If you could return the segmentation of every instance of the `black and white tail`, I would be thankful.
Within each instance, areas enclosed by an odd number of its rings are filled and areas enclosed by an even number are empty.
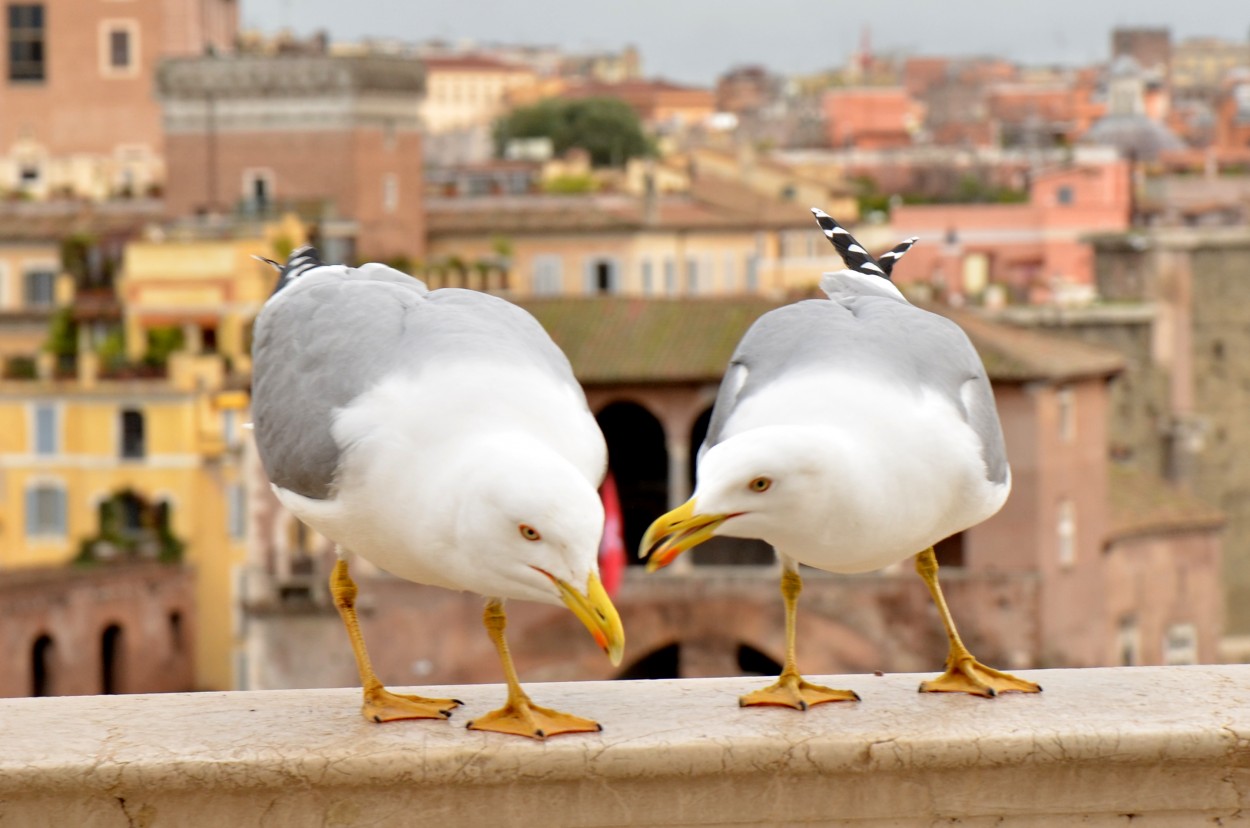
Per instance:
[[[873,258],[866,250],[848,231],[827,214],[818,208],[812,208],[812,212],[825,235],[832,242],[848,269],[867,275],[877,276],[889,280],[894,266],[918,239],[912,236],[881,256],[879,260]]]
[[[284,265],[270,259],[258,256],[256,258],[273,266],[279,272],[279,278],[273,291],[274,295],[307,271],[325,264],[320,258],[319,253],[313,246],[303,246],[293,251]]]

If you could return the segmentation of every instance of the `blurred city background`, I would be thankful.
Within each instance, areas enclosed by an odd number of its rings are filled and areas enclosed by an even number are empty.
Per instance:
[[[912,300],[961,323],[980,352],[994,385],[1014,473],[1014,492],[1001,514],[939,546],[944,585],[965,640],[985,662],[1007,668],[1250,661],[1250,73],[1250,12],[1241,4],[1109,4],[1091,9],[964,2],[814,10],[807,25],[793,3],[763,4],[641,3],[574,13],[555,2],[461,15],[282,0],[46,0],[4,3],[0,131],[0,696],[355,685],[353,658],[325,585],[334,549],[278,506],[257,459],[248,424],[251,326],[277,275],[254,255],[277,259],[310,242],[331,262],[385,261],[429,283],[495,292],[532,311],[569,356],[610,445],[609,528],[602,554],[629,637],[625,665],[614,671],[566,610],[518,603],[509,609],[515,655],[523,680],[774,674],[784,651],[782,610],[772,552],[755,543],[715,542],[654,577],[634,566],[636,544],[649,520],[687,498],[719,378],[737,340],[759,314],[815,292],[820,274],[841,266],[807,210],[822,206],[875,252],[920,236],[894,277]],[[802,666],[810,673],[938,670],[946,648],[941,625],[923,584],[907,565],[851,578],[808,571],[799,614]],[[383,681],[396,685],[500,680],[498,661],[479,623],[482,599],[402,582],[357,562],[365,634]]]

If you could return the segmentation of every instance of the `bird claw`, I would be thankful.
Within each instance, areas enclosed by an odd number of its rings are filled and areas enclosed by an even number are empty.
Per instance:
[[[467,729],[512,734],[540,740],[565,733],[602,732],[602,725],[592,720],[579,717],[536,705],[527,699],[507,703],[504,707],[486,714],[468,723]]]
[[[783,673],[773,685],[740,697],[739,702],[740,707],[755,706],[784,706],[803,711],[817,704],[842,701],[860,701],[860,697],[854,691],[834,689],[809,683],[796,673]]]
[[[965,655],[948,660],[948,668],[940,677],[920,683],[919,692],[961,692],[991,698],[1002,692],[1038,693],[1043,689],[1038,684],[983,665],[970,655]]]
[[[457,699],[429,698],[417,695],[394,693],[383,688],[365,692],[362,714],[366,720],[376,723],[409,719],[444,719],[450,717],[454,708],[462,703]]]

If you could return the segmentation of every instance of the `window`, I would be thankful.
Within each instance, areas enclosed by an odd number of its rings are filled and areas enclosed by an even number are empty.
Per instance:
[[[58,454],[60,450],[60,435],[59,410],[55,405],[47,404],[37,404],[34,410],[34,451],[37,456],[50,456]]]
[[[142,459],[145,455],[145,423],[143,411],[129,409],[121,411],[121,448],[120,453],[122,458],[133,459]]]
[[[129,68],[131,62],[130,39],[130,32],[124,29],[114,29],[109,32],[109,63],[112,68],[119,69]]]
[[[745,271],[745,290],[749,293],[756,293],[759,289],[759,257],[755,254],[748,254],[745,259],[744,267]]]
[[[1074,441],[1076,435],[1075,396],[1072,387],[1064,387],[1059,389],[1057,393],[1058,413],[1058,429],[1061,442],[1070,443]]]
[[[45,8],[43,3],[8,5],[8,75],[10,81],[42,81],[46,79],[46,53]]]
[[[227,512],[228,532],[231,539],[237,540],[244,539],[246,532],[246,507],[244,487],[239,483],[228,484],[227,491]]]
[[[654,291],[654,283],[653,264],[650,259],[645,259],[641,261],[640,272],[641,292],[645,295],[651,295]]]
[[[692,256],[687,258],[686,267],[686,293],[692,295],[699,293],[699,281],[700,275],[699,270],[699,260]]]
[[[244,171],[243,178],[243,198],[246,203],[245,206],[258,213],[266,212],[271,205],[274,195],[274,174],[272,170],[252,168]]]
[[[1167,629],[1163,643],[1163,664],[1168,665],[1198,664],[1198,638],[1196,628],[1193,624],[1187,623],[1171,624]]]
[[[383,207],[386,213],[391,213],[395,212],[399,204],[399,183],[396,174],[392,173],[387,173],[383,179]]]
[[[736,287],[735,258],[733,253],[725,254],[723,270],[723,279],[724,289],[726,293],[731,294],[736,292]]]
[[[1057,203],[1061,205],[1069,205],[1073,203],[1074,197],[1071,186],[1064,185],[1057,188],[1056,195]]]
[[[1075,564],[1076,554],[1076,532],[1074,503],[1069,499],[1063,499],[1059,505],[1057,523],[1058,560],[1061,568],[1070,568]]]
[[[591,259],[586,262],[586,292],[593,295],[615,294],[619,290],[617,274],[618,270],[616,260],[608,258]]]
[[[562,284],[562,261],[559,256],[551,255],[544,255],[535,257],[534,264],[533,291],[534,295],[556,295],[561,292]]]
[[[65,492],[57,486],[49,484],[42,484],[26,491],[26,533],[28,537],[41,536],[65,536],[67,529],[66,500]]]
[[[99,23],[99,64],[101,74],[105,77],[133,77],[137,74],[140,53],[139,44],[139,26],[136,20],[104,20]]]
[[[669,257],[664,259],[664,292],[669,296],[677,294],[677,286],[676,263],[673,258]]]
[[[48,308],[53,306],[55,302],[55,272],[51,269],[39,268],[30,270],[25,273],[25,305],[29,308]]]

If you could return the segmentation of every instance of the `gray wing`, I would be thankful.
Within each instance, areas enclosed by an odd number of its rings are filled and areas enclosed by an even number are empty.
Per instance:
[[[428,361],[465,356],[543,368],[559,381],[578,387],[566,358],[532,315],[504,300],[474,291],[451,289],[429,292],[419,280],[377,264],[359,268],[323,267],[307,272],[268,301],[255,323],[252,409],[254,432],[261,460],[272,483],[310,498],[331,498],[341,453],[331,434],[333,414],[388,376],[417,369]]]
[[[953,321],[915,307],[896,297],[861,288],[856,279],[842,285],[827,278],[824,284],[832,298],[801,301],[764,314],[748,331],[735,352],[720,388],[701,454],[720,441],[737,405],[788,371],[814,365],[833,367],[912,387],[929,387],[951,400],[981,440],[988,479],[997,483],[1007,480],[1006,452],[990,385],[983,364],[965,333]]]

